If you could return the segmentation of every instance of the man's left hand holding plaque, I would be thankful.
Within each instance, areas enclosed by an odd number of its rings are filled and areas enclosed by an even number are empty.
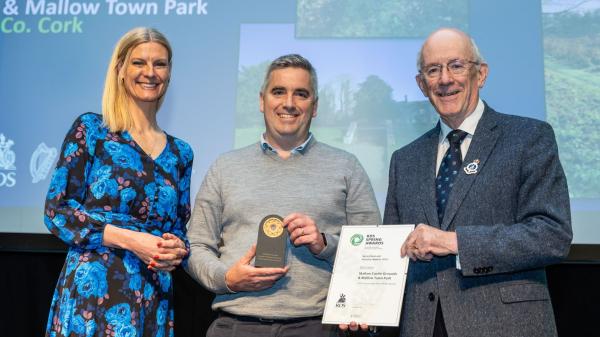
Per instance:
[[[284,227],[283,218],[277,215],[268,215],[264,217],[259,225],[255,261],[255,267],[285,268],[288,236],[288,230]]]

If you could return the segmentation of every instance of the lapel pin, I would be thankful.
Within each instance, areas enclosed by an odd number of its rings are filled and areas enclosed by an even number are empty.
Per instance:
[[[480,163],[479,159],[475,159],[474,161],[468,164],[463,168],[466,174],[469,175],[476,174],[478,171],[479,167],[479,163]]]

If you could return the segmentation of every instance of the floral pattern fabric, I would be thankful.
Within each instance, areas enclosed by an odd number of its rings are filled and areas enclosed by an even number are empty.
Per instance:
[[[62,336],[159,337],[173,336],[173,322],[172,281],[170,272],[152,271],[131,251],[102,246],[103,229],[106,224],[159,236],[166,232],[173,233],[185,242],[186,224],[190,216],[190,181],[192,169],[193,153],[188,143],[168,135],[164,151],[155,160],[148,156],[126,131],[113,133],[103,126],[101,116],[88,112],[79,117],[68,132],[47,195],[44,219],[46,227],[70,247],[53,296],[45,336],[56,337]]]

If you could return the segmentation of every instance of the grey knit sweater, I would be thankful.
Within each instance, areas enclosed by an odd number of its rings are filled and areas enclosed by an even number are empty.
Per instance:
[[[381,218],[370,182],[363,168],[354,156],[346,152],[318,142],[313,137],[304,150],[285,160],[268,151],[263,151],[259,143],[221,155],[210,168],[197,195],[193,214],[188,231],[191,250],[187,271],[194,278],[207,288],[217,294],[212,306],[214,310],[223,310],[233,314],[267,318],[284,318],[317,316],[322,314],[326,297],[341,225],[381,224]],[[311,217],[326,236],[327,247],[316,257],[305,246],[295,247],[288,242],[287,264],[290,268],[288,273],[272,287],[263,291],[231,293],[225,284],[225,272],[240,259],[257,240],[259,221],[268,214],[277,214],[284,217],[293,212],[301,212]]]

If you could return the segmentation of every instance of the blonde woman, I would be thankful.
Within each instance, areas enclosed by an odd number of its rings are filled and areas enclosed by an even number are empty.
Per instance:
[[[185,227],[190,215],[189,193],[193,154],[188,144],[162,131],[157,123],[156,115],[164,98],[170,79],[172,51],[168,41],[160,32],[150,28],[136,28],[126,33],[116,45],[107,73],[103,98],[102,115],[87,113],[78,117],[68,132],[47,194],[44,221],[49,230],[69,246],[68,254],[53,297],[45,336],[145,336],[160,337],[173,335],[172,271],[188,254]]]

